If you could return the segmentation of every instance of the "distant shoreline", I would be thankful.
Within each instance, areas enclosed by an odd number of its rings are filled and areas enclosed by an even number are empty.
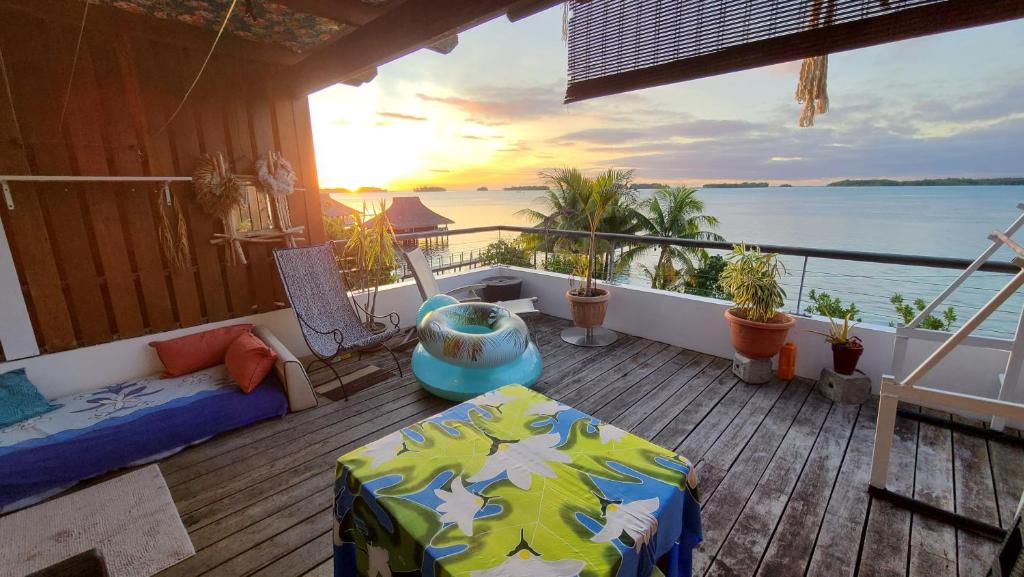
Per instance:
[[[831,187],[855,187],[878,186],[993,186],[1024,185],[1024,177],[1014,177],[1010,178],[984,178],[980,179],[960,178],[927,179],[915,180],[869,179],[849,179],[832,182],[825,185]]]

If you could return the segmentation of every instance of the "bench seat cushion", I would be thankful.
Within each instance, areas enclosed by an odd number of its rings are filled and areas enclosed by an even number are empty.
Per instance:
[[[272,417],[284,415],[288,410],[287,398],[275,372],[271,371],[251,394],[243,393],[229,376],[223,364],[187,375],[163,379],[156,375],[61,398],[54,401],[60,408],[0,429],[0,510],[6,512],[28,505],[78,482],[116,469],[157,459],[220,433]]]

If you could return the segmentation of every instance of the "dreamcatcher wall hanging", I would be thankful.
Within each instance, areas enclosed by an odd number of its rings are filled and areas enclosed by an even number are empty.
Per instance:
[[[224,244],[229,264],[247,264],[243,242],[282,242],[289,247],[294,247],[304,231],[304,226],[292,226],[286,198],[295,191],[296,176],[287,160],[278,152],[270,151],[256,162],[257,176],[234,174],[220,153],[204,155],[200,160],[193,175],[193,185],[197,201],[204,212],[222,221],[224,233],[215,233],[211,244]],[[268,209],[269,218],[261,218],[264,206]]]

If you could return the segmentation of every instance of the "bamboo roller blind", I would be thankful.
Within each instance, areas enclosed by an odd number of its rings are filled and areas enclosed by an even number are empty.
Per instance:
[[[568,38],[568,102],[740,70],[945,31],[1024,17],[1024,0],[592,0],[572,0]]]

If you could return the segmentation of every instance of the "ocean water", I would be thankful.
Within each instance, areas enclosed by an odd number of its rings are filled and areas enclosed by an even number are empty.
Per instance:
[[[706,212],[720,219],[719,233],[729,241],[822,248],[964,258],[973,259],[990,244],[986,236],[994,230],[1006,228],[1020,213],[1016,203],[1024,201],[1024,186],[983,186],[975,187],[822,187],[703,189],[698,193],[706,205]],[[801,309],[807,307],[806,293],[813,288],[858,304],[864,322],[887,325],[898,320],[889,298],[898,291],[909,300],[934,297],[959,273],[947,270],[811,258],[806,268]],[[500,224],[531,224],[516,213],[525,207],[542,208],[536,200],[540,192],[492,190],[401,193],[335,194],[335,198],[358,209],[379,199],[397,196],[420,196],[425,205],[455,221],[451,229]],[[1010,277],[996,273],[977,273],[949,299],[962,323],[979,309]],[[1019,293],[982,326],[982,334],[1011,336],[1016,327],[1024,299]],[[495,240],[495,233],[451,237],[450,245],[434,258],[461,258]],[[795,311],[804,259],[787,256],[788,275],[782,280],[787,292],[787,310]],[[637,270],[619,281],[642,284],[646,282]],[[1003,248],[995,259],[1009,261],[1011,252]],[[650,196],[651,191],[639,191],[640,197]]]

